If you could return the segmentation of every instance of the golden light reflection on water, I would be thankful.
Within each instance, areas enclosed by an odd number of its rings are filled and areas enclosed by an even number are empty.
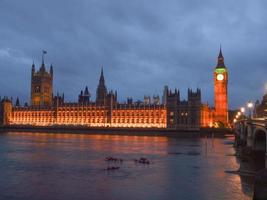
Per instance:
[[[61,183],[62,174],[68,187],[73,187],[72,182],[78,181],[78,184],[89,186],[85,189],[92,192],[99,190],[110,195],[115,192],[119,192],[122,196],[127,195],[133,191],[144,196],[142,199],[151,199],[147,193],[160,195],[164,198],[174,197],[178,194],[192,193],[194,197],[200,196],[204,199],[213,200],[218,195],[224,199],[240,199],[245,200],[250,199],[251,191],[247,189],[247,184],[245,179],[241,179],[239,175],[225,173],[225,170],[239,170],[239,164],[234,156],[227,156],[235,153],[231,145],[225,143],[224,139],[174,139],[165,137],[147,136],[113,135],[100,135],[44,133],[8,133],[8,146],[11,150],[5,155],[10,160],[19,162],[17,167],[25,174],[15,179],[22,182],[27,179],[26,173],[40,173],[49,180],[53,180],[55,175],[59,186],[62,189]],[[104,160],[106,156],[113,156],[126,159],[126,163],[119,165],[123,168],[117,173],[107,173],[103,171],[107,164]],[[151,166],[136,165],[132,160],[144,156],[152,160]],[[33,181],[43,181],[41,176],[37,176]],[[188,152],[195,152],[200,153],[195,155],[189,155]],[[28,171],[23,171],[24,167],[32,169]],[[123,192],[120,188],[124,188],[128,192]],[[89,179],[84,180],[80,177],[86,177]],[[167,154],[172,151],[175,154]]]
[[[79,147],[80,150],[87,149],[91,149],[97,151],[101,151],[106,150],[112,153],[130,153],[134,151],[139,151],[145,154],[148,153],[160,153],[159,151],[155,152],[156,149],[166,148],[168,139],[167,137],[157,136],[136,136],[122,135],[88,134],[80,134],[58,133],[42,133],[20,132],[9,132],[8,134],[11,136],[20,137],[21,139],[25,139],[30,138],[30,140],[18,141],[16,142],[22,144],[22,142],[41,147],[42,146],[52,145],[57,146],[68,146],[71,142],[75,142],[75,147]],[[128,148],[133,144],[134,148]],[[100,140],[102,142],[96,142]]]
[[[209,139],[202,139],[202,151],[205,152],[203,158],[204,164],[207,168],[207,172],[203,173],[208,184],[203,183],[200,187],[201,187],[203,191],[210,191],[210,186],[212,185],[220,191],[227,191],[224,199],[235,199],[250,200],[252,195],[251,188],[251,183],[247,182],[247,179],[244,179],[241,181],[240,175],[232,173],[227,173],[227,171],[238,171],[240,167],[239,160],[238,162],[236,156],[232,156],[235,154],[235,151],[232,144],[234,140],[234,137],[230,137],[225,140],[208,138]],[[206,199],[216,198],[215,197],[209,196],[209,192],[206,193]],[[238,191],[243,191],[243,194]],[[246,185],[245,189],[242,187]],[[223,199],[221,196],[219,199]]]
[[[115,135],[105,134],[83,134],[63,133],[59,133],[33,132],[8,132],[6,133],[12,136],[12,135],[24,137],[34,136],[37,137],[42,136],[40,137],[55,138],[62,138],[66,139],[75,138],[75,139],[79,138],[84,139],[89,138],[93,139],[102,140],[106,139],[116,141],[114,140],[134,141],[132,140],[139,141],[160,141],[165,142],[169,139],[167,137],[161,136],[142,136],[132,135],[134,136],[126,135],[119,135],[113,134]]]
[[[105,150],[110,152],[111,153],[122,153],[127,154],[125,153],[141,152],[145,154],[148,153],[158,153],[156,152],[155,152],[155,148],[161,147],[162,148],[166,147],[167,143],[165,142],[168,140],[166,137],[142,136],[132,136],[124,135],[126,136],[116,135],[88,135],[87,139],[94,140],[99,140],[102,142],[93,142],[90,147],[92,149],[96,151],[101,151]]]

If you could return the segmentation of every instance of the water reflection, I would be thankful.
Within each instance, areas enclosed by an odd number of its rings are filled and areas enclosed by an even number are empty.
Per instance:
[[[200,139],[181,139],[162,137],[102,135],[68,134],[34,133],[8,133],[0,135],[0,168],[1,172],[0,191],[0,199],[97,199],[124,199],[156,199],[201,199],[205,200],[224,199],[251,199],[253,180],[249,177],[226,173],[225,170],[237,170],[245,164],[234,156],[235,151],[232,145],[233,138],[221,139],[204,138]],[[108,163],[104,160],[107,155],[125,159],[123,163]],[[151,161],[151,165],[136,164],[133,160],[141,157],[146,157]],[[120,165],[120,170],[112,172],[105,170],[108,165]]]

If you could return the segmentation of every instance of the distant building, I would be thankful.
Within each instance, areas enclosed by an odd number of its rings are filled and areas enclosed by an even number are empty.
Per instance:
[[[144,103],[146,105],[158,105],[162,104],[160,103],[160,99],[159,95],[153,95],[152,99],[149,95],[145,95],[144,98],[143,104]]]
[[[152,104],[156,105],[160,105],[160,99],[159,95],[153,95],[153,100]]]
[[[151,100],[150,96],[145,95],[144,98],[144,104],[146,105],[150,105],[151,104]]]
[[[263,97],[261,101],[262,102],[258,101],[256,102],[255,107],[255,111],[254,113],[255,117],[267,117],[267,92]]]

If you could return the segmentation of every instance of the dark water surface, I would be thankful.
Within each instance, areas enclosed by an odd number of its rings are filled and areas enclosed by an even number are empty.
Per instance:
[[[92,135],[28,133],[6,133],[0,135],[0,199],[39,200],[57,199],[62,200],[78,200],[82,199],[99,200],[171,200],[175,199],[188,200],[252,200],[253,187],[251,178],[224,172],[228,170],[238,170],[240,166],[239,160],[234,155],[235,151],[232,145],[233,138],[221,139],[187,139],[160,137]],[[108,155],[125,159],[122,164],[109,164],[104,160]],[[152,162],[150,165],[136,164],[133,160],[141,157],[146,157]],[[106,171],[107,166],[121,166],[118,171]]]

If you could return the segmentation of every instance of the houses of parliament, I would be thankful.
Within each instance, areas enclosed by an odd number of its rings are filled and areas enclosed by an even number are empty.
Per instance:
[[[180,99],[180,92],[176,89],[172,90],[165,85],[161,101],[158,95],[151,97],[145,96],[143,101],[138,101],[134,102],[132,98],[128,98],[126,103],[120,103],[117,99],[117,91],[108,91],[106,86],[103,68],[101,71],[98,85],[96,91],[96,97],[95,101],[91,100],[91,95],[87,87],[79,93],[77,102],[65,102],[64,95],[53,94],[53,68],[52,64],[48,70],[43,59],[41,65],[38,70],[33,62],[31,69],[31,100],[30,105],[21,106],[18,99],[15,103],[10,99],[6,97],[1,99],[0,114],[0,124],[7,126],[17,125],[26,126],[74,126],[128,128],[151,128],[184,129],[198,129],[201,127],[212,127],[218,122],[228,126],[228,96],[227,92],[228,80],[228,72],[224,62],[224,57],[220,48],[217,64],[213,72],[214,82],[214,109],[206,104],[201,103],[201,89],[194,90],[188,88],[187,100]]]

